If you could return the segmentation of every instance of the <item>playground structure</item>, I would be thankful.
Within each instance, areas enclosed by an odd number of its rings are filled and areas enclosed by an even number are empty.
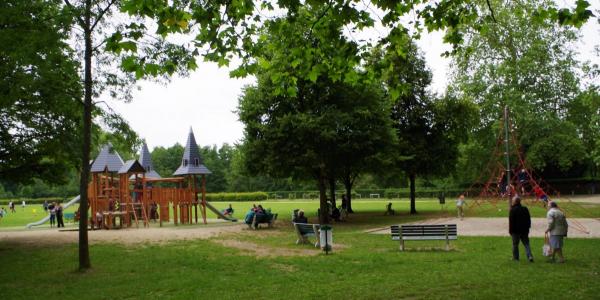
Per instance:
[[[529,204],[547,207],[548,202],[552,200],[560,200],[575,206],[580,205],[565,197],[561,197],[560,192],[553,188],[540,177],[535,174],[524,158],[523,152],[515,135],[515,131],[510,120],[508,108],[505,108],[504,113],[503,125],[498,135],[495,148],[487,166],[476,181],[463,193],[467,196],[477,195],[467,204],[467,210],[482,208],[486,202],[492,205],[486,209],[498,209],[497,205],[505,200],[508,204],[508,211],[510,211],[512,198],[517,195],[521,197],[523,201]],[[589,234],[588,228],[573,219],[569,219],[572,227],[576,230]],[[561,209],[568,218],[568,211],[562,206]],[[486,181],[482,183],[482,179],[487,177]],[[511,159],[516,162],[511,165]]]
[[[92,228],[114,228],[119,220],[119,227],[124,226],[141,225],[148,227],[150,221],[170,222],[172,218],[174,224],[197,224],[200,210],[202,221],[206,225],[206,207],[220,215],[220,213],[206,202],[206,175],[212,173],[204,165],[192,130],[190,129],[185,149],[180,166],[174,173],[172,178],[162,178],[154,169],[147,146],[143,145],[139,161],[134,159],[124,163],[119,155],[110,144],[104,146],[95,160],[91,164],[91,181],[88,186],[88,192],[91,224]],[[226,220],[235,221],[222,215]],[[197,197],[200,192],[201,198]]]

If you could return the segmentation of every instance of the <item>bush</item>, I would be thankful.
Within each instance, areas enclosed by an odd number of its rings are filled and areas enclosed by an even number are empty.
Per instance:
[[[266,200],[269,198],[267,192],[243,192],[239,193],[206,193],[206,201],[214,201],[235,202],[245,202]]]

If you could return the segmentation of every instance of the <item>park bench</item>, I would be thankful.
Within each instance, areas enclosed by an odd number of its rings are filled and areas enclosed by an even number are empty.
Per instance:
[[[71,223],[72,222],[74,222],[75,214],[73,213],[64,213],[63,218],[64,216],[64,220]]]
[[[400,241],[400,250],[404,251],[404,240],[446,240],[446,250],[449,250],[449,241],[457,239],[457,224],[441,224],[439,225],[391,225],[391,232],[392,240]]]
[[[298,237],[296,244],[303,244],[310,243],[308,239],[309,236],[314,236],[316,240],[314,247],[320,247],[319,236],[318,236],[320,229],[320,224],[295,223],[293,223],[296,232]]]
[[[275,214],[267,213],[265,214],[255,214],[250,224],[248,224],[249,227],[255,229],[255,230],[259,228],[259,224],[268,224],[268,228],[272,227],[277,218],[278,214]]]

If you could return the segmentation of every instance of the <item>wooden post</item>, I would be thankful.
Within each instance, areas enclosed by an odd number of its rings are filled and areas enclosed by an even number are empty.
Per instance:
[[[197,186],[196,179],[195,175],[192,175],[192,177],[194,188],[194,201],[195,219],[195,224],[199,223],[198,222],[198,209],[197,207],[198,203]]]
[[[204,174],[202,174],[202,185],[201,189],[202,197],[202,207],[201,207],[204,224],[207,224],[206,217],[206,191],[205,186],[206,182],[206,178]]]
[[[173,218],[175,226],[179,225],[178,224],[178,219],[177,208],[178,210],[176,203],[176,201],[173,201]]]

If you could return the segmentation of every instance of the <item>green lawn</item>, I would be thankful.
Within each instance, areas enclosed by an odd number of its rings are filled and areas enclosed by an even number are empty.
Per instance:
[[[454,201],[448,201],[444,212],[436,200],[430,199],[418,200],[416,204],[419,216],[409,216],[409,202],[405,200],[394,200],[383,199],[379,200],[353,200],[353,209],[359,213],[351,216],[359,223],[376,224],[389,224],[389,218],[373,219],[372,216],[382,215],[388,202],[392,202],[397,214],[394,218],[404,221],[416,218],[454,216],[455,212]],[[305,210],[308,217],[316,219],[316,213],[320,203],[315,200],[270,200],[270,201],[255,202],[273,210],[272,211],[279,214],[279,219],[289,219],[293,210],[298,208]],[[16,208],[17,212],[0,219],[0,229],[19,229],[29,223],[38,221],[45,216],[41,205],[29,205],[23,210],[20,206]],[[466,217],[507,217],[506,205],[503,201],[495,204],[485,203],[480,206],[473,205],[466,210]],[[567,212],[568,217],[600,218],[600,204],[572,203],[564,201],[561,205]],[[234,216],[242,219],[253,203],[249,202],[233,202],[232,205],[235,210]],[[527,204],[533,217],[545,217],[546,210],[538,204]],[[211,202],[217,209],[223,209],[228,206],[229,202]],[[74,212],[77,206],[68,208],[65,212]],[[208,218],[216,218],[212,212],[208,211]],[[48,222],[40,227],[49,227]]]
[[[30,247],[0,243],[0,289],[3,299],[105,299],[115,298],[136,299],[393,299],[405,298],[426,299],[559,299],[567,296],[573,299],[596,299],[600,292],[600,239],[567,239],[565,251],[567,264],[547,264],[541,256],[542,239],[532,239],[532,246],[537,259],[535,263],[510,261],[510,238],[484,238],[462,237],[452,243],[453,250],[448,252],[440,250],[444,242],[407,242],[408,251],[398,252],[398,242],[391,241],[388,235],[367,234],[351,226],[335,227],[334,240],[344,248],[334,248],[334,253],[326,256],[308,245],[295,245],[291,226],[280,226],[275,229],[251,230],[210,240],[182,241],[158,245],[146,244],[131,246],[104,244],[90,246],[93,270],[84,274],[76,273],[77,249],[75,244],[56,247]],[[316,253],[316,256],[274,257],[258,257],[214,243],[220,239],[230,239],[256,243],[265,248],[302,249]]]
[[[235,234],[228,234],[207,240],[178,241],[160,244],[117,245],[113,244],[96,244],[90,246],[93,269],[85,274],[77,273],[77,244],[54,246],[28,246],[0,241],[0,291],[3,299],[107,299],[111,298],[146,299],[394,299],[404,298],[425,299],[530,299],[534,298],[555,299],[566,297],[577,299],[596,299],[600,292],[600,239],[567,239],[565,250],[567,264],[547,264],[541,255],[542,239],[532,238],[532,248],[536,257],[536,263],[511,261],[511,242],[509,237],[461,237],[451,243],[452,251],[443,251],[444,241],[406,242],[408,251],[398,252],[399,244],[386,235],[365,234],[364,229],[431,217],[446,215],[435,201],[421,201],[416,204],[420,214],[408,216],[408,202],[394,201],[397,216],[382,216],[387,200],[354,201],[354,208],[361,213],[352,215],[348,222],[334,224],[335,251],[327,256],[310,245],[295,245],[295,234],[289,224],[290,212],[295,208],[303,208],[314,222],[317,201],[278,201],[262,202],[265,207],[281,214],[277,225],[274,229],[248,230]],[[258,256],[256,252],[223,246],[221,240],[235,241],[244,245],[255,244],[266,253],[303,250],[315,256]],[[483,208],[471,211],[475,215],[506,217],[505,213],[490,205],[487,210]],[[252,203],[233,203],[237,217],[242,216]],[[25,223],[31,221],[18,213],[11,216]],[[543,209],[533,208],[533,215],[543,215]],[[598,215],[598,207],[592,207],[588,212]],[[214,203],[222,209],[229,203]]]

